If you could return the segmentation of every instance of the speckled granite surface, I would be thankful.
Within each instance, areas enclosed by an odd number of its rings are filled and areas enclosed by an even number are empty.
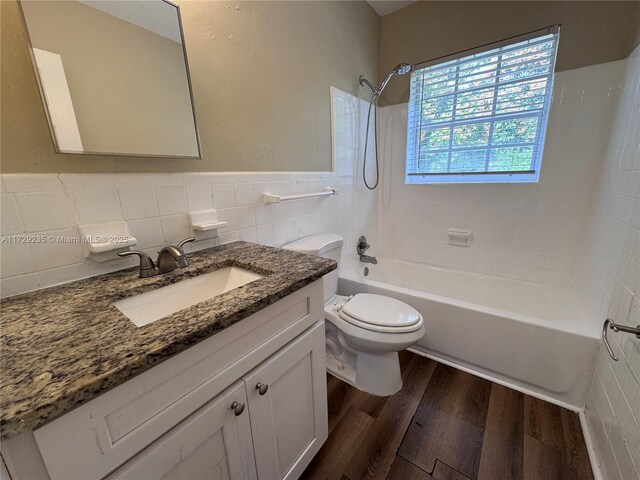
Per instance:
[[[335,261],[245,242],[234,243],[190,254],[191,266],[168,274],[140,280],[137,268],[95,277],[2,300],[0,317],[1,355],[0,381],[1,411],[0,425],[2,438],[8,438],[36,428],[239,321],[309,284],[337,267]],[[264,274],[263,278],[181,311],[139,329],[112,304],[116,301],[225,266],[238,266]]]

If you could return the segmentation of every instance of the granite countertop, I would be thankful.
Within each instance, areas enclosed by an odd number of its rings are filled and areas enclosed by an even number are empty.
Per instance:
[[[0,315],[1,360],[0,381],[1,408],[0,417],[1,438],[5,439],[39,427],[176,354],[228,327],[309,284],[338,267],[335,261],[245,242],[236,242],[189,254],[192,266],[152,278],[139,279],[137,267],[17,296],[3,300]],[[263,274],[263,278],[183,310],[143,327],[137,327],[112,304],[116,301],[226,266],[238,266]]]

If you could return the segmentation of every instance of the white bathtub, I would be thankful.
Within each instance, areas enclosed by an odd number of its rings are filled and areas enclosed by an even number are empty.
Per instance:
[[[426,334],[414,349],[430,357],[449,363],[498,382],[552,401],[563,406],[577,410],[584,407],[595,355],[598,348],[599,332],[594,329],[579,301],[570,290],[539,285],[531,283],[383,258],[378,258],[378,265],[366,265],[369,269],[368,277],[364,275],[365,264],[340,276],[339,293],[347,295],[366,292],[386,295],[410,304],[422,314],[426,323]]]

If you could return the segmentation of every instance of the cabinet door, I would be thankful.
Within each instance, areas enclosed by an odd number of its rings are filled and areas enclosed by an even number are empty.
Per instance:
[[[231,409],[232,402],[247,404],[245,384],[238,382],[168,432],[107,478],[111,480],[160,480],[198,480],[202,479],[215,480],[255,479],[256,475],[248,409],[244,409],[238,416],[241,408]]]
[[[320,322],[244,377],[246,383],[258,477],[263,480],[294,479],[299,476],[328,437],[324,323]],[[262,390],[256,387],[263,384]]]

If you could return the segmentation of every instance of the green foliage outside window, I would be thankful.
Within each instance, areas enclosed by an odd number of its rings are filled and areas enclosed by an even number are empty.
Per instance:
[[[556,36],[548,36],[543,42],[538,39],[484,53],[475,59],[468,57],[414,72],[412,79],[412,102],[410,108],[410,124],[414,130],[409,133],[417,148],[408,151],[412,158],[411,169],[420,174],[515,172],[529,172],[535,169],[538,162],[548,109]]]

